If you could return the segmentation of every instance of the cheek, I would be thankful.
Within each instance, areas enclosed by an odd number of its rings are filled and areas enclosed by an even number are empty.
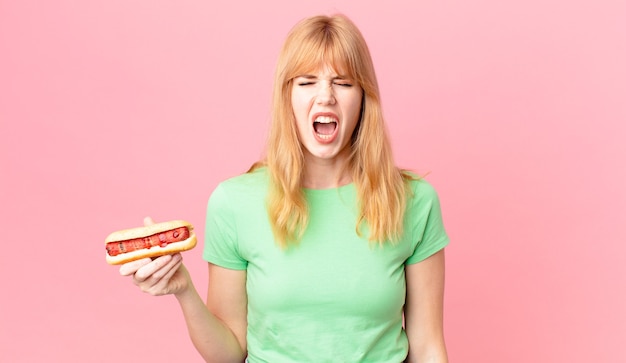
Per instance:
[[[292,102],[292,108],[294,117],[297,124],[301,124],[306,118],[306,114],[305,109],[301,106],[303,105],[296,102]]]
[[[291,95],[291,103],[292,109],[295,115],[296,114],[301,113],[303,109],[302,104],[303,106],[302,97],[298,92],[292,92]]]
[[[360,117],[362,105],[362,98],[359,93],[359,95],[355,96],[349,106],[349,113],[352,121],[356,124],[358,121]]]
[[[293,113],[296,119],[297,123],[308,123],[308,115],[310,110],[311,104],[310,99],[301,94],[293,93],[292,95],[291,104]]]
[[[291,105],[297,131],[300,133],[302,132],[302,129],[305,125],[307,117],[306,109],[300,99],[298,99],[296,95],[292,94]]]

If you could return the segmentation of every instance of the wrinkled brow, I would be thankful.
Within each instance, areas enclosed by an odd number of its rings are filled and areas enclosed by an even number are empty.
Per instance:
[[[314,79],[318,79],[318,76],[309,74],[303,74],[305,75],[301,75],[294,77],[297,78]],[[350,77],[342,75],[337,75],[332,77],[331,76],[331,80],[344,80],[351,79]]]

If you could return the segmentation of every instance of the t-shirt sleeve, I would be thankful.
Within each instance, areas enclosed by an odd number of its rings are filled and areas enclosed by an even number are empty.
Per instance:
[[[415,188],[411,206],[408,211],[409,212],[407,221],[412,227],[412,241],[415,245],[413,253],[405,262],[407,264],[413,264],[421,261],[429,257],[444,248],[449,244],[449,238],[445,230],[442,217],[440,202],[437,194],[434,188],[427,182],[421,180],[415,182],[417,186]]]
[[[225,268],[239,270],[246,269],[248,262],[241,256],[238,244],[236,222],[235,214],[232,209],[232,201],[229,200],[227,190],[221,183],[211,195],[208,202],[207,208],[205,228],[205,240],[203,253],[203,257],[206,261]]]

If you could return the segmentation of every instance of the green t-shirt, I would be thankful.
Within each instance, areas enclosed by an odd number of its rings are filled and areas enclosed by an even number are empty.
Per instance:
[[[238,176],[221,183],[210,196],[207,211],[204,257],[208,262],[230,269],[247,270],[248,318],[247,344],[250,363],[315,362],[403,362],[408,352],[408,341],[402,325],[405,296],[405,265],[419,262],[445,247],[449,241],[443,226],[438,198],[433,188],[426,181],[412,181],[414,197],[410,198],[405,216],[405,233],[399,244],[370,244],[365,236],[359,237],[356,232],[357,205],[355,185],[351,184],[336,188],[320,190],[304,189],[309,209],[309,224],[299,244],[284,250],[276,245],[266,211],[266,197],[268,189],[268,176],[265,167],[254,172]]]

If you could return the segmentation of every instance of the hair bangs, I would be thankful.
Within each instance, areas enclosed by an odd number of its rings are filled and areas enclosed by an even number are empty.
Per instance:
[[[353,60],[357,59],[357,51],[350,46],[350,42],[345,39],[345,35],[340,33],[336,28],[331,28],[329,25],[325,24],[315,32],[309,33],[308,36],[298,40],[294,39],[295,47],[292,47],[291,58],[286,64],[285,75],[284,79],[288,82],[298,76],[315,74],[326,67],[329,67],[336,75],[358,81],[356,78],[359,73],[357,63]]]

